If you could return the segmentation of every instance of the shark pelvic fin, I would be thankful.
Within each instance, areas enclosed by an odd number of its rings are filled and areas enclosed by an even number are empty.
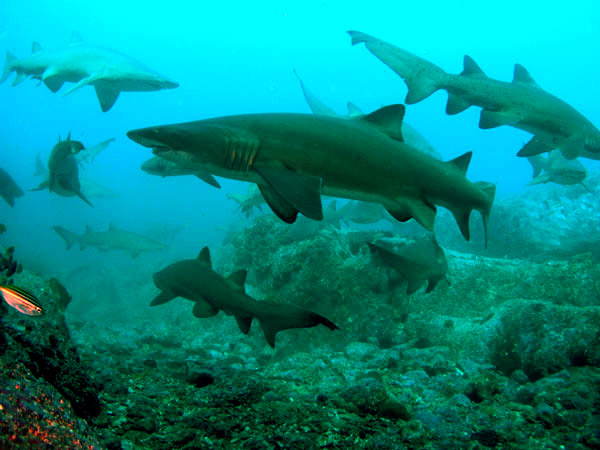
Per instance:
[[[455,209],[451,211],[463,236],[465,240],[469,241],[470,239],[469,221],[471,210]]]
[[[15,86],[21,83],[27,79],[28,77],[28,75],[23,72],[17,72],[15,77],[12,83],[12,86]]]
[[[430,293],[444,277],[445,276],[435,276],[437,277],[432,277],[428,279],[428,283],[425,294],[426,293]]]
[[[271,167],[254,167],[254,169],[272,189],[276,191],[287,203],[310,219],[319,220],[323,220],[323,214],[321,200],[321,186],[322,182],[321,178],[298,174],[282,165]]]
[[[460,75],[466,76],[477,77],[483,77],[487,78],[487,76],[471,56],[465,55],[464,58],[464,68]]]
[[[446,113],[449,115],[454,115],[462,112],[472,106],[469,102],[456,95],[449,93],[446,108]]]
[[[200,252],[197,258],[198,260],[209,267],[212,267],[210,252],[209,248],[206,245]]]
[[[416,200],[402,199],[397,208],[386,208],[389,213],[395,218],[401,222],[405,222],[410,219],[413,218],[420,224],[428,230],[433,231],[434,222],[436,213],[436,206],[423,200],[415,199]]]
[[[494,128],[504,125],[513,125],[519,122],[522,118],[517,114],[508,112],[498,111],[492,111],[484,109],[481,112],[480,117],[479,128],[483,129],[487,129]]]
[[[161,291],[152,301],[149,306],[155,306],[163,304],[168,302],[176,298],[176,295],[169,291]]]
[[[469,151],[460,156],[448,161],[448,163],[453,165],[459,169],[463,174],[466,174],[472,157],[472,152]]]
[[[220,189],[221,187],[217,180],[210,174],[207,173],[197,172],[194,175],[201,180],[214,187]]]
[[[298,210],[295,208],[288,202],[275,190],[269,186],[260,184],[258,187],[266,202],[274,213],[282,220],[287,223],[293,223],[296,221]]]
[[[98,83],[94,85],[94,86],[102,111],[105,112],[112,108],[119,96],[120,92],[119,90],[114,88],[106,83]]]
[[[220,311],[210,303],[203,299],[195,299],[195,303],[192,312],[195,317],[200,318],[206,318],[211,317],[217,314]]]
[[[242,269],[232,273],[226,279],[231,286],[238,291],[245,292],[244,285],[246,278],[247,274],[246,270]]]
[[[366,115],[358,117],[359,119],[368,122],[376,127],[391,138],[398,141],[403,142],[403,139],[401,131],[402,124],[405,112],[405,107],[401,104],[386,106]]]
[[[564,157],[568,160],[573,160],[581,154],[584,149],[585,143],[584,139],[577,137],[571,137],[566,139],[559,143],[558,147]]]
[[[47,88],[51,90],[54,94],[55,93],[63,86],[63,81],[57,77],[52,77],[44,80],[43,81]]]
[[[252,316],[242,316],[236,315],[234,316],[240,330],[243,334],[248,334],[248,333],[250,329],[253,318]]]
[[[523,157],[535,156],[536,155],[552,151],[555,147],[551,141],[551,139],[540,135],[536,135],[526,144],[525,144],[517,154],[518,156]]]
[[[535,86],[538,86],[534,79],[533,79],[529,73],[523,66],[519,64],[515,64],[514,68],[513,83],[519,82],[524,83]]]
[[[534,155],[526,158],[532,166],[533,172],[532,177],[534,178],[538,176],[543,170],[545,170],[548,165],[548,159],[541,155]]]

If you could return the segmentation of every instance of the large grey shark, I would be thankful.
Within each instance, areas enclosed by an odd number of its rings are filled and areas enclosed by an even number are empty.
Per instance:
[[[398,252],[394,252],[373,243],[368,243],[369,247],[373,253],[378,254],[383,260],[388,265],[403,276],[407,281],[407,295],[411,295],[415,292],[427,281],[428,285],[426,289],[426,293],[431,292],[441,280],[446,279],[446,275],[448,267],[446,258],[443,250],[433,236],[429,238],[425,238],[401,248]]]
[[[402,137],[407,144],[437,159],[443,159],[438,151],[412,126],[403,120],[401,129]],[[320,100],[313,92],[308,89],[303,81],[299,76],[295,70],[294,73],[298,79],[305,99],[313,114],[333,116],[339,116],[335,111]],[[364,115],[364,113],[352,102],[347,103],[348,112],[346,117],[354,117]]]
[[[309,328],[321,324],[332,330],[339,328],[326,318],[312,311],[291,304],[266,301],[258,301],[246,294],[244,286],[246,275],[246,270],[237,271],[225,278],[215,272],[212,267],[209,249],[205,246],[196,258],[176,262],[154,274],[153,279],[155,284],[162,292],[151,302],[151,306],[161,305],[179,296],[194,301],[193,315],[200,318],[212,317],[222,310],[229,315],[233,315],[242,333],[248,334],[253,318],[257,319],[270,346],[274,348],[276,334],[281,331],[293,328]]]
[[[78,162],[75,155],[85,149],[84,145],[78,141],[71,140],[69,131],[67,138],[63,141],[59,138],[57,144],[53,147],[48,160],[47,178],[33,191],[38,191],[48,188],[50,192],[54,192],[59,195],[68,197],[76,195],[90,206],[93,206],[82,191],[79,176],[79,171]],[[36,167],[36,173],[43,172],[42,167]]]
[[[559,152],[554,150],[545,158],[541,155],[527,158],[533,167],[533,179],[527,184],[532,185],[547,183],[554,183],[564,185],[574,185],[579,184],[588,190],[590,189],[583,183],[587,175],[587,171],[581,162],[576,159],[572,160],[568,160]]]
[[[7,51],[5,65],[0,82],[5,81],[12,72],[17,73],[12,86],[19,84],[29,77],[42,81],[52,92],[57,92],[66,82],[76,83],[66,91],[65,95],[89,84],[94,87],[102,110],[106,112],[112,107],[121,92],[126,91],[153,91],[176,88],[179,84],[160,75],[132,58],[111,50],[86,44],[76,37],[71,44],[64,48],[56,50],[43,50],[38,42],[33,44],[32,55],[22,58],[17,58]]]
[[[350,119],[318,115],[285,113],[238,115],[170,125],[157,126],[129,131],[128,138],[153,150],[155,154],[191,168],[206,170],[215,175],[256,183],[272,210],[287,223],[294,222],[299,212],[311,219],[323,220],[321,194],[380,203],[400,222],[414,218],[428,230],[432,231],[437,205],[448,208],[453,214],[465,238],[469,238],[468,219],[473,208],[480,212],[486,225],[496,188],[488,183],[472,183],[464,177],[471,157],[469,152],[449,162],[439,161],[404,144],[400,130],[404,113],[404,105],[391,105],[364,116]]]
[[[361,32],[349,31],[353,45],[364,43],[371,52],[404,80],[408,88],[405,103],[413,104],[421,101],[440,89],[448,91],[447,114],[458,114],[473,105],[483,108],[480,117],[479,127],[485,129],[508,125],[524,130],[535,136],[519,151],[518,156],[530,156],[558,149],[569,159],[589,153],[600,154],[600,132],[590,121],[568,104],[545,91],[537,84],[525,68],[519,64],[514,65],[514,76],[511,83],[488,78],[471,57],[465,55],[463,72],[458,75],[448,74],[439,67],[407,51]]]
[[[88,226],[83,234],[79,235],[64,228],[59,226],[55,226],[51,228],[66,242],[66,249],[70,249],[75,244],[79,244],[81,251],[87,247],[93,247],[101,251],[116,250],[120,250],[130,254],[135,259],[140,253],[160,251],[164,250],[168,247],[162,243],[133,232],[118,229],[111,224],[107,231],[94,231]]]
[[[9,174],[5,170],[0,168],[0,195],[12,208],[15,203],[15,198],[20,197],[25,194]]]
[[[144,161],[141,166],[141,170],[149,174],[162,177],[182,176],[193,175],[210,185],[220,189],[220,185],[216,179],[207,173],[199,171],[195,171],[157,156]]]

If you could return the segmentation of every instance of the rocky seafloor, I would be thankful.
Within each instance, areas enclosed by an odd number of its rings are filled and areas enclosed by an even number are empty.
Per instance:
[[[399,276],[371,255],[365,242],[380,238],[396,245],[407,241],[385,232],[328,228],[298,242],[287,226],[268,215],[257,218],[249,228],[235,236],[230,246],[212,250],[215,269],[223,275],[239,268],[248,268],[248,292],[256,298],[291,302],[324,314],[341,328],[332,332],[323,327],[284,331],[277,336],[277,349],[271,350],[255,322],[248,336],[241,334],[233,318],[222,314],[208,320],[191,316],[192,303],[181,299],[151,310],[155,315],[129,320],[127,307],[113,309],[110,316],[65,313],[65,293],[56,285],[24,271],[14,280],[38,295],[49,313],[32,319],[5,308],[0,319],[0,365],[1,448],[174,449],[400,449],[541,449],[600,448],[600,266],[592,253],[582,252],[557,260],[490,258],[446,249],[449,267],[447,279],[428,295],[422,289],[408,298],[405,284],[396,282]],[[129,296],[129,308],[145,309],[155,292],[148,275],[148,282]]]

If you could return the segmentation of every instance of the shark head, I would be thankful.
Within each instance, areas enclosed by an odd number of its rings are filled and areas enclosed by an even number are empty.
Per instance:
[[[140,169],[147,173],[154,175],[163,175],[167,172],[169,161],[157,156],[143,162]]]
[[[154,154],[165,160],[173,162],[183,167],[194,169],[205,167],[222,167],[227,148],[227,137],[220,127],[214,125],[197,123],[191,123],[179,124],[151,127],[129,131],[126,135],[133,141],[145,147],[152,149]]]

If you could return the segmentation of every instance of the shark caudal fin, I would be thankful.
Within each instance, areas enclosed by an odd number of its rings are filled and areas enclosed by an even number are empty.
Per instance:
[[[310,328],[321,324],[332,330],[339,329],[336,325],[328,319],[312,311],[301,308],[294,305],[270,302],[260,302],[260,304],[273,311],[268,314],[261,314],[257,316],[265,337],[271,347],[275,348],[275,337],[278,332],[288,329],[297,328]],[[238,321],[241,330],[244,330]]]
[[[1,78],[0,79],[0,83],[4,82],[14,70],[12,66],[12,65],[16,59],[16,58],[12,53],[7,50],[6,53],[5,65],[4,66]]]
[[[352,39],[352,46],[363,42],[368,50],[390,68],[404,80],[408,88],[405,104],[412,104],[417,103],[428,97],[440,88],[443,80],[447,75],[441,68],[407,51],[371,36],[361,32],[355,31],[347,31]]]
[[[54,226],[50,228],[52,228],[65,242],[67,250],[71,248],[73,244],[77,243],[79,239],[78,235],[62,227],[58,226]]]

